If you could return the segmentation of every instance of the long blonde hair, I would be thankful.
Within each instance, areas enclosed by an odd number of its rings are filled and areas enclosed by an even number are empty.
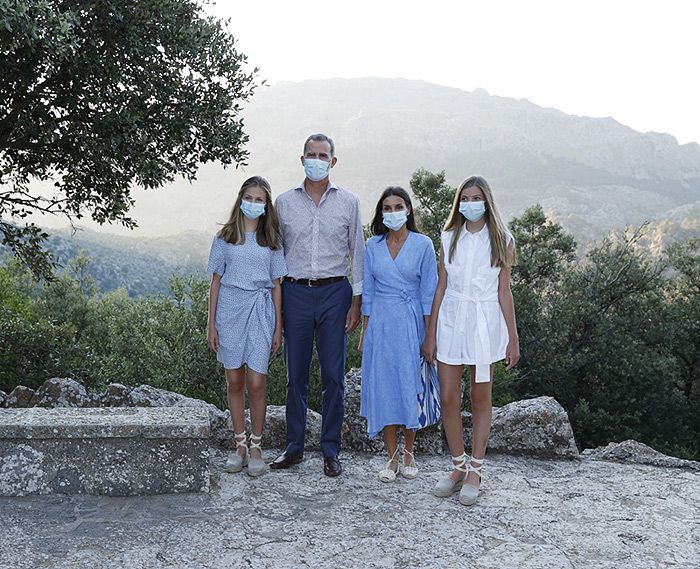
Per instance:
[[[471,176],[464,180],[457,188],[454,198],[450,216],[444,227],[445,231],[453,230],[447,259],[452,262],[462,227],[466,222],[459,209],[461,194],[465,188],[476,187],[482,191],[486,205],[485,218],[488,228],[491,247],[491,266],[496,267],[512,266],[515,262],[515,251],[508,249],[508,239],[509,233],[499,214],[490,186],[482,176]]]
[[[265,191],[266,197],[265,212],[259,219],[256,234],[256,242],[261,246],[276,250],[281,247],[281,238],[278,219],[273,205],[270,185],[264,177],[254,176],[244,181],[240,189],[237,198],[229,216],[229,220],[224,224],[219,232],[219,236],[229,243],[236,244],[245,244],[245,233],[244,216],[240,209],[243,196],[246,190],[253,187],[258,187]]]

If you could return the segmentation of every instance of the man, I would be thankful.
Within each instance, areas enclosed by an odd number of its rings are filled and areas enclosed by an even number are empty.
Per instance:
[[[337,477],[342,470],[339,458],[341,431],[344,412],[344,385],[346,334],[352,332],[359,324],[364,256],[364,243],[359,201],[355,195],[330,182],[329,173],[337,162],[333,140],[322,134],[313,134],[306,140],[301,161],[307,177],[300,185],[280,195],[276,201],[276,208],[280,223],[288,272],[282,285],[284,342],[287,371],[286,430],[286,451],[271,464],[271,469],[285,469],[303,460],[307,410],[307,398],[313,343],[315,338],[320,365],[323,397],[321,447],[324,457],[324,474]],[[352,260],[352,287],[348,281],[348,254]]]

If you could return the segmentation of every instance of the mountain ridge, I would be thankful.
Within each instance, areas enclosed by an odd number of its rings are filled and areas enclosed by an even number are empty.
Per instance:
[[[260,89],[242,113],[249,136],[249,165],[232,170],[213,164],[203,165],[194,184],[179,179],[162,190],[134,190],[136,207],[131,213],[141,226],[136,235],[164,236],[190,230],[214,233],[218,224],[226,220],[241,183],[252,174],[264,175],[270,182],[275,196],[304,179],[300,160],[303,141],[312,132],[325,132],[336,140],[338,160],[331,179],[360,196],[364,223],[368,222],[380,192],[389,184],[407,187],[411,175],[417,168],[446,172],[447,183],[454,185],[475,172],[487,177],[506,219],[520,214],[528,206],[539,202],[583,243],[598,238],[610,230],[658,217],[668,211],[700,200],[700,144],[679,145],[671,134],[639,133],[611,118],[578,117],[522,99],[491,95],[483,89],[470,91],[407,79],[363,78],[282,82]]]

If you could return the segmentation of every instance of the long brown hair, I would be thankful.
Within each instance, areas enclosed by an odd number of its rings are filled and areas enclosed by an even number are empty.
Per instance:
[[[245,233],[244,216],[240,208],[243,196],[246,190],[253,187],[258,187],[265,191],[266,197],[265,212],[259,219],[256,234],[256,242],[261,246],[276,250],[281,247],[281,238],[278,220],[273,204],[270,186],[266,179],[260,176],[253,176],[244,181],[239,191],[237,198],[229,216],[229,220],[224,224],[219,232],[219,236],[229,243],[236,244],[245,244]]]
[[[466,222],[459,209],[461,194],[465,188],[476,187],[482,191],[486,203],[485,220],[488,227],[491,249],[491,266],[496,267],[512,266],[515,262],[515,252],[508,249],[508,231],[499,213],[489,185],[482,176],[471,176],[463,181],[456,190],[450,215],[444,229],[446,231],[452,230],[453,234],[451,238],[448,257],[449,262],[452,262],[462,227]]]

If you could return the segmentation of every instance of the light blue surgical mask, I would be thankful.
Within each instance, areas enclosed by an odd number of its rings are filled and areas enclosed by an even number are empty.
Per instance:
[[[304,168],[306,176],[309,180],[316,182],[322,180],[327,177],[330,166],[330,162],[318,159],[310,158],[304,158]]]
[[[479,221],[483,216],[486,209],[486,205],[484,201],[461,201],[459,207],[460,213],[468,220],[474,222]]]
[[[265,213],[265,204],[257,203],[246,201],[242,201],[240,207],[241,210],[246,217],[251,220],[256,219]]]
[[[406,223],[407,219],[407,214],[406,210],[402,210],[404,211],[400,211],[383,213],[383,224],[391,230],[395,231],[399,229]]]

